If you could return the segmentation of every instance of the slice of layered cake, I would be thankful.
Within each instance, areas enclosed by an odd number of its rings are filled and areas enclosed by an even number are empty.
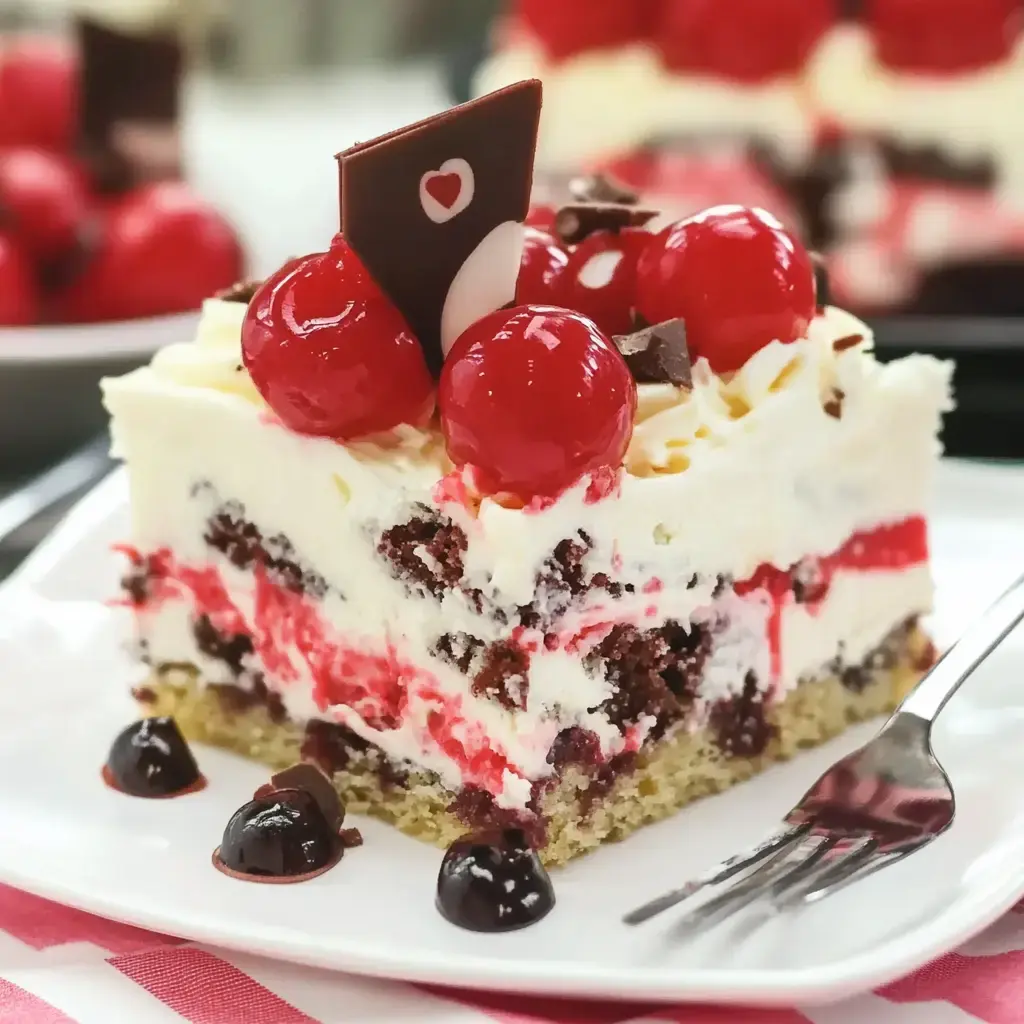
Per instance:
[[[532,231],[517,289],[540,95],[537,83],[523,83],[341,155],[342,232],[325,252],[294,260],[249,292],[242,288],[207,302],[196,340],[161,351],[149,366],[104,384],[117,452],[128,464],[133,516],[125,587],[151,680],[136,693],[147,714],[173,714],[186,734],[282,767],[304,757],[327,769],[351,811],[375,813],[410,834],[444,846],[472,827],[516,823],[552,864],[628,833],[895,705],[930,662],[932,648],[918,621],[932,604],[925,511],[937,459],[941,412],[949,407],[950,367],[923,355],[880,364],[864,323],[818,301],[811,257],[764,211],[723,206],[653,234],[642,227],[649,213],[601,181],[558,215],[558,235]]]

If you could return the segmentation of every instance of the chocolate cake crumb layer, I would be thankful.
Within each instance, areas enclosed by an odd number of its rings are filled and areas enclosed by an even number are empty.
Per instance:
[[[393,575],[406,583],[423,589],[438,599],[447,591],[457,587],[463,577],[463,557],[468,545],[467,537],[462,529],[426,506],[419,506],[419,513],[407,521],[390,527],[383,532],[377,545],[377,551],[390,563]]]
[[[523,827],[547,865],[561,864],[608,841],[621,839],[644,825],[669,816],[694,799],[720,791],[846,729],[851,722],[891,711],[920,678],[923,661],[935,656],[930,640],[914,623],[903,626],[884,645],[895,659],[890,668],[869,670],[870,680],[860,692],[846,685],[830,667],[817,678],[807,680],[764,711],[771,734],[760,753],[725,752],[712,728],[678,729],[646,743],[638,751],[602,762],[594,740],[583,730],[566,729],[555,741],[548,760],[560,768],[535,794],[525,814],[497,809],[486,793],[468,788],[457,795],[444,787],[435,775],[412,768],[396,779],[393,765],[375,748],[340,726],[314,721],[304,727],[289,721],[274,724],[264,707],[254,705],[238,713],[223,703],[223,691],[200,687],[194,670],[171,669],[155,675],[148,685],[157,698],[149,713],[174,715],[188,738],[226,747],[280,769],[305,756],[333,772],[333,782],[350,813],[371,813],[408,834],[444,848],[471,828]],[[749,706],[740,699],[734,722],[752,719]],[[757,745],[733,732],[730,741],[735,748]]]
[[[258,526],[245,518],[245,507],[238,501],[227,501],[208,518],[204,535],[205,542],[224,555],[238,569],[247,570],[257,565],[263,566],[272,581],[293,592],[317,598],[323,597],[329,589],[322,575],[301,564],[290,540],[279,533],[266,538]]]

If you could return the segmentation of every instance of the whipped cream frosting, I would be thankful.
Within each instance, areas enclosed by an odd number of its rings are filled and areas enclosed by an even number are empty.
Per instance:
[[[798,80],[786,78],[753,86],[705,75],[686,75],[666,70],[654,49],[640,44],[580,54],[552,65],[537,44],[524,38],[493,54],[482,66],[475,84],[478,95],[526,78],[542,78],[545,92],[538,157],[543,169],[577,171],[581,164],[625,152],[658,136],[698,133],[768,136],[779,145],[782,156],[796,162],[809,154],[814,129]]]
[[[528,709],[512,711],[473,693],[467,676],[430,655],[438,636],[463,632],[487,643],[507,637],[509,625],[479,612],[461,590],[437,598],[410,594],[375,551],[380,531],[435,508],[465,530],[464,582],[506,609],[534,601],[536,580],[556,545],[585,531],[591,541],[584,568],[635,586],[615,601],[596,590],[557,623],[560,631],[578,636],[609,618],[647,629],[673,619],[685,625],[726,617],[703,675],[696,710],[736,693],[751,670],[764,688],[787,689],[844,649],[851,662],[871,650],[895,624],[930,607],[931,585],[926,566],[899,572],[839,572],[812,623],[803,605],[783,608],[781,669],[774,674],[766,641],[768,608],[757,595],[716,594],[719,575],[746,580],[762,562],[787,568],[806,556],[834,552],[854,533],[922,514],[930,493],[941,413],[950,407],[950,365],[919,355],[883,365],[873,357],[868,327],[838,309],[827,309],[798,343],[769,345],[730,378],[718,378],[698,360],[692,390],[642,385],[636,429],[616,491],[600,501],[588,502],[584,482],[541,510],[514,509],[488,498],[466,502],[446,499],[455,476],[437,432],[402,428],[384,437],[348,445],[287,431],[243,383],[238,336],[244,305],[209,301],[195,342],[162,351],[149,366],[104,383],[105,401],[113,417],[114,452],[129,463],[134,543],[142,552],[169,549],[182,565],[215,567],[232,602],[249,622],[257,613],[253,577],[211,550],[203,535],[219,501],[236,501],[266,535],[285,535],[302,564],[314,567],[329,587],[316,612],[354,648],[377,653],[385,641],[401,660],[430,672],[431,685],[461,706],[465,730],[480,730],[513,764],[494,794],[500,806],[523,807],[530,796],[530,780],[550,774],[546,755],[557,732],[576,723],[596,733],[607,756],[621,751],[628,740],[597,708],[610,692],[606,681],[586,669],[579,648],[539,644],[531,659]],[[435,770],[450,787],[467,782],[462,768],[440,745],[424,740],[429,705],[410,709],[399,729],[375,729],[348,706],[317,707],[312,680],[303,676],[280,689],[293,718],[327,717],[342,722],[392,756]],[[187,602],[170,601],[138,617],[154,663],[192,662],[210,682],[227,681],[225,667],[198,651]],[[841,392],[839,419],[823,411]],[[637,742],[652,723],[641,723],[631,740]]]

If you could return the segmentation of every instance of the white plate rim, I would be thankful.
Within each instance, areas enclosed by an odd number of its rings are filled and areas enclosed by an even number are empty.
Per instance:
[[[170,315],[112,322],[0,328],[0,366],[26,366],[60,364],[93,364],[118,359],[140,359],[148,357],[169,341],[183,341],[191,337],[198,322],[199,311],[189,311]]]
[[[719,968],[709,974],[705,969],[673,965],[644,973],[640,989],[633,969],[590,968],[587,964],[503,961],[491,958],[394,952],[380,945],[366,947],[345,936],[338,943],[316,943],[288,934],[288,947],[281,947],[282,937],[243,936],[199,915],[176,916],[131,907],[36,876],[5,864],[0,850],[0,880],[41,897],[142,928],[244,952],[366,976],[475,989],[524,992],[560,996],[585,996],[637,1002],[710,1002],[721,1005],[793,1006],[834,1002],[876,988],[904,976],[980,933],[1024,897],[1024,874],[971,885],[971,896],[956,899],[940,914],[868,950],[824,966],[773,969]],[[32,587],[75,546],[75,534],[82,535],[110,503],[111,494],[123,486],[123,473],[117,472],[94,489],[72,511],[53,537],[46,540],[7,581],[0,585],[0,608],[24,587]],[[961,476],[964,487],[994,487],[1024,501],[1024,468],[950,461],[951,471]],[[1023,832],[1011,842],[1024,864]]]

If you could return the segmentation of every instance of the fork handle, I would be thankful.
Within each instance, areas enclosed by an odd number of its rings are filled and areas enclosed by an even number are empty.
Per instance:
[[[1024,617],[1024,576],[1022,576],[984,613],[936,663],[898,708],[896,714],[907,713],[913,714],[928,722],[933,722],[949,700],[974,670],[1005,638]]]

